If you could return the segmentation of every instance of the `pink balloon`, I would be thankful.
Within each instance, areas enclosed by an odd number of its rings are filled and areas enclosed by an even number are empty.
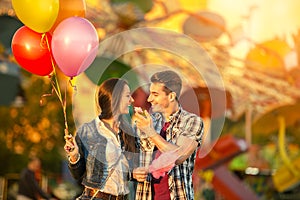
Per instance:
[[[61,70],[66,76],[73,77],[78,75],[87,69],[94,60],[97,54],[98,47],[99,43],[99,39],[95,27],[87,19],[80,17],[69,17],[58,24],[56,28],[53,33],[51,45],[52,53],[56,63]]]

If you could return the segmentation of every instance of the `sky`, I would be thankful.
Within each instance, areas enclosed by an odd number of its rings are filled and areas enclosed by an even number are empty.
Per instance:
[[[238,27],[242,26],[246,35],[259,42],[270,39],[277,36],[281,37],[285,37],[290,41],[291,33],[296,32],[300,25],[300,15],[299,10],[300,4],[300,0],[227,0],[160,0],[160,1],[173,6],[179,5],[187,10],[196,12],[205,9],[216,13],[225,18],[227,29],[232,30]],[[87,3],[93,6],[98,4],[99,0],[86,0]]]
[[[227,29],[232,31],[241,29],[245,37],[251,38],[254,42],[259,43],[277,38],[285,39],[289,46],[293,48],[294,44],[293,43],[292,34],[296,34],[300,26],[300,12],[299,14],[300,1],[296,0],[245,0],[241,1],[233,0],[207,0],[207,8],[211,11],[220,14],[225,20]]]
[[[231,0],[208,0],[208,9],[209,9],[218,13],[224,17],[227,23],[227,27],[231,29],[242,24],[250,37],[257,41],[261,41],[269,39],[276,36],[284,37],[288,37],[292,32],[296,32],[300,25],[300,12],[299,14],[300,1],[296,0],[245,0],[241,1]]]

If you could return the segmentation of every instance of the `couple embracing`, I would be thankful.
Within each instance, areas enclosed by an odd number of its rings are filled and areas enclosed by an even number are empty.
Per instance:
[[[184,110],[180,105],[179,98],[182,86],[182,81],[179,75],[172,70],[157,72],[151,76],[151,82],[149,96],[147,100],[151,105],[151,114],[140,109],[135,109],[134,120],[130,122],[124,115],[129,114],[129,108],[134,102],[127,81],[117,78],[112,78],[105,81],[98,87],[95,96],[98,112],[96,118],[78,128],[75,137],[67,135],[65,137],[66,142],[64,148],[68,156],[70,171],[74,178],[80,180],[84,186],[84,191],[78,199],[85,199],[104,200],[108,199],[141,200],[194,200],[192,177],[197,149],[200,147],[204,129],[202,119],[198,116]],[[133,189],[129,187],[129,182],[135,183]]]

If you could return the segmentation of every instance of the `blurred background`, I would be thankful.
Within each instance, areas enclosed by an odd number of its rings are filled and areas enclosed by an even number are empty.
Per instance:
[[[77,126],[93,117],[95,113],[90,107],[94,92],[93,88],[107,78],[116,76],[120,77],[130,71],[134,71],[133,80],[141,85],[147,83],[150,74],[167,66],[177,71],[189,83],[184,86],[181,99],[184,108],[199,115],[204,119],[206,127],[204,144],[198,153],[194,175],[195,199],[300,199],[300,101],[300,15],[298,10],[300,2],[293,0],[247,0],[241,1],[223,0],[86,0],[60,1],[60,14],[85,17],[94,25],[100,42],[98,55],[87,70],[72,79],[72,86],[67,85],[69,80],[58,68],[56,74],[62,91],[66,93],[66,117],[64,114],[61,103],[53,91],[52,77],[33,74],[23,69],[16,61],[12,52],[11,43],[14,33],[24,25],[17,17],[11,1],[0,0],[0,163],[0,199],[15,199],[17,183],[20,171],[26,166],[27,158],[33,154],[42,158],[43,168],[38,176],[42,186],[60,199],[73,199],[80,191],[79,185],[70,177],[63,148],[64,143],[63,135],[66,122],[71,132],[75,132]],[[143,27],[158,28],[176,33],[172,37],[175,47],[178,43],[188,54],[206,67],[201,68],[208,77],[214,77],[216,72],[210,69],[216,68],[224,83],[223,87],[209,88],[204,79],[196,70],[192,64],[171,52],[157,49],[135,49],[129,52],[125,51],[128,45],[138,47],[139,40],[157,44],[164,43],[163,37],[147,35],[126,37],[117,34]],[[133,90],[135,105],[148,109],[146,87],[138,87]],[[190,47],[190,39],[206,51],[208,56],[197,55]],[[102,42],[114,36],[114,41],[104,53],[100,51]],[[190,95],[194,95],[196,99],[192,107],[189,101]],[[100,80],[95,72],[103,73]],[[115,58],[118,52],[127,52]],[[218,111],[212,112],[212,103]],[[108,66],[104,72],[101,66]],[[189,38],[184,40],[182,33]],[[224,100],[223,93],[227,96]],[[222,127],[218,127],[221,121]],[[215,98],[213,102],[211,96]]]

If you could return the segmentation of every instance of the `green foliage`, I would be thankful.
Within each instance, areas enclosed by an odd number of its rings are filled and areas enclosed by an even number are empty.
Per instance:
[[[244,116],[243,116],[238,119],[239,120],[233,121],[228,118],[225,118],[224,126],[222,130],[222,134],[231,134],[238,138],[246,139],[245,138],[245,123]]]
[[[43,171],[51,173],[60,173],[61,167],[61,161],[65,159],[63,151],[64,139],[64,119],[62,106],[58,98],[55,93],[52,93],[52,86],[50,82],[51,78],[49,77],[42,77],[22,71],[22,86],[25,91],[25,95],[26,101],[24,107],[2,106],[0,108],[0,123],[1,127],[0,132],[0,160],[1,164],[0,167],[0,175],[3,175],[7,173],[19,173],[22,168],[26,166],[28,156],[35,155],[39,156],[41,158],[43,165]],[[67,108],[66,106],[68,125],[70,130],[74,130],[74,121],[72,115],[72,108],[69,91],[67,93]],[[51,95],[41,98],[44,94],[53,94]],[[58,80],[61,82],[64,81],[62,77]],[[65,89],[61,89],[63,94]],[[42,100],[42,105],[40,105],[40,100]]]
[[[118,4],[131,3],[135,5],[145,13],[149,12],[152,9],[153,5],[153,1],[151,0],[142,0],[144,1],[136,0],[111,0],[111,3],[114,4]]]

